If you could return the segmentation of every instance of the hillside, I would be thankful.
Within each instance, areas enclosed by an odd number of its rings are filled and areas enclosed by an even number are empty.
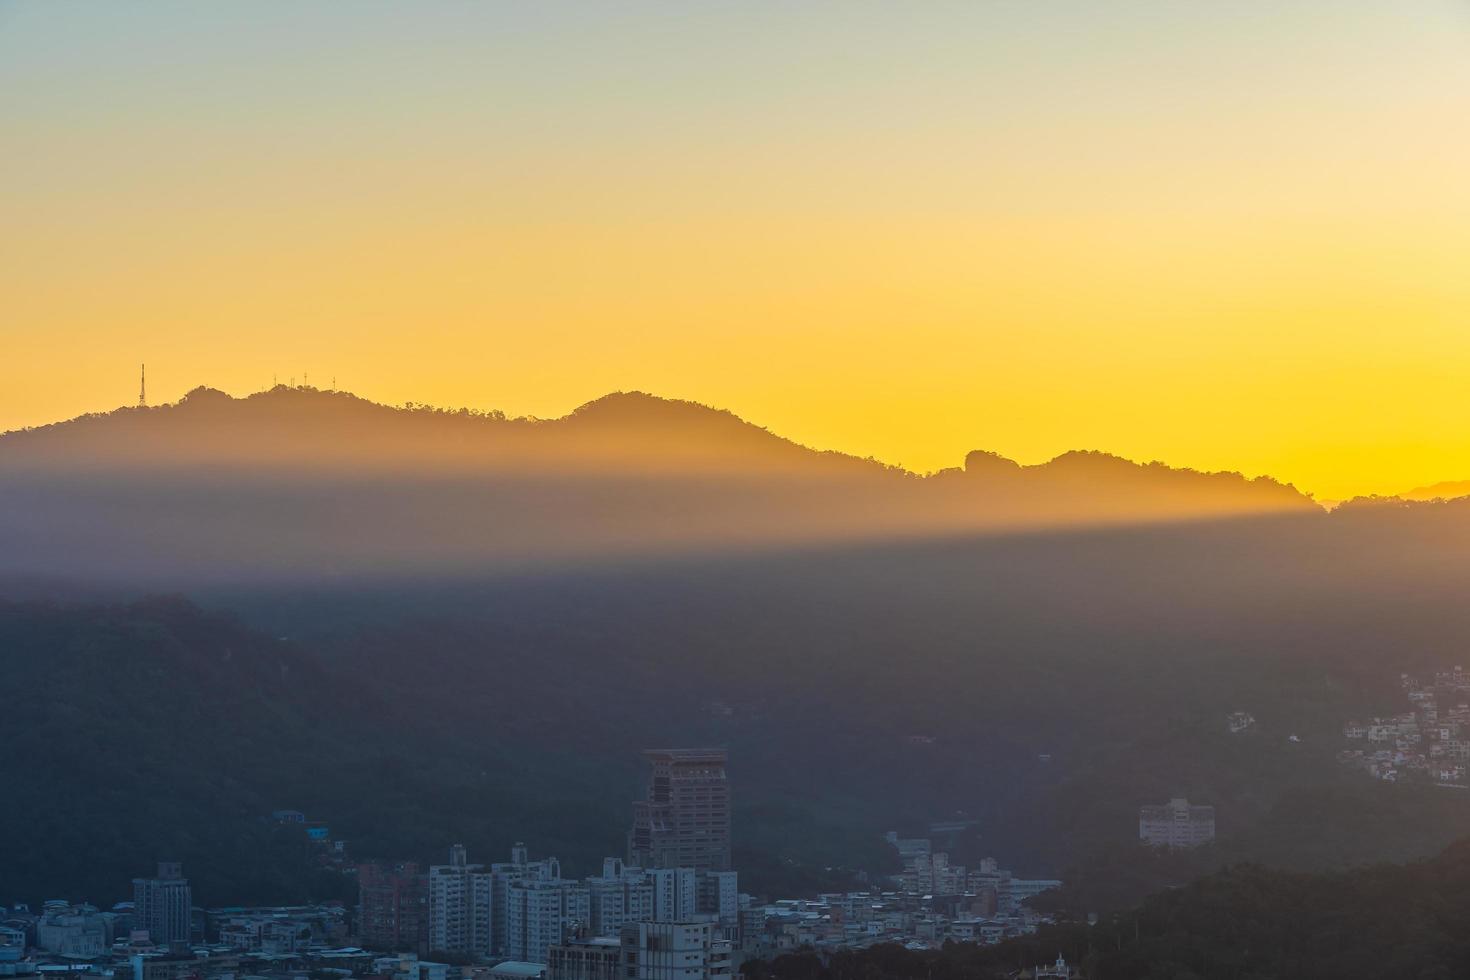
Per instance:
[[[591,561],[963,533],[1223,518],[1272,513],[1321,514],[1309,498],[1275,481],[1138,464],[1100,453],[1069,453],[1035,467],[973,452],[963,468],[923,476],[842,454],[809,450],[720,410],[633,393],[608,395],[554,421],[382,406],[342,393],[283,386],[242,399],[201,387],[173,406],[124,409],[0,436],[0,571],[178,586],[185,582],[501,569],[564,568]]]
[[[299,865],[241,859],[271,843],[260,817],[283,806],[326,820],[358,856],[435,857],[453,840],[492,856],[519,838],[581,870],[621,848],[642,748],[654,743],[728,745],[736,787],[736,851],[746,888],[789,895],[843,881],[842,867],[883,865],[877,833],[964,811],[980,823],[961,860],[993,854],[1023,873],[1086,872],[1080,907],[1107,910],[1235,859],[1312,869],[1425,856],[1464,832],[1470,800],[1432,787],[1386,786],[1334,763],[1343,720],[1397,709],[1399,671],[1428,671],[1461,661],[1470,614],[1462,600],[1470,575],[1460,504],[1295,517],[836,547],[514,576],[409,578],[193,590],[203,603],[236,611],[239,622],[175,601],[116,606],[0,605],[0,658],[10,691],[0,725],[14,787],[0,829],[20,847],[7,879],[31,901],[59,886],[105,900],[162,850],[183,854],[207,897],[279,902],[323,887]],[[1132,848],[1138,805],[1176,795],[1216,804],[1222,838],[1215,851],[1168,867],[1140,864]],[[1252,711],[1260,731],[1232,738],[1222,721],[1233,710]]]
[[[66,887],[82,888],[99,900],[124,897],[130,875],[168,854],[178,854],[195,867],[204,895],[224,896],[223,881],[247,894],[300,893],[312,877],[302,840],[278,839],[263,819],[321,776],[327,759],[383,752],[386,742],[344,725],[355,710],[381,714],[382,707],[354,685],[331,678],[297,647],[252,633],[227,617],[204,614],[181,600],[150,600],[125,607],[61,607],[43,603],[0,604],[0,668],[6,679],[0,742],[5,748],[6,806],[0,810],[0,835],[7,843],[0,892],[22,899]]]
[[[0,738],[7,759],[0,836],[8,844],[0,876],[0,903],[70,894],[106,903],[127,897],[130,878],[166,855],[184,860],[200,903],[295,901],[350,896],[351,882],[328,870],[301,832],[274,827],[267,817],[276,809],[298,809],[329,822],[336,836],[350,836],[358,857],[383,853],[433,857],[451,840],[468,839],[486,823],[508,836],[514,826],[540,825],[552,844],[558,829],[577,840],[586,829],[541,778],[504,758],[493,744],[469,745],[448,737],[350,672],[330,670],[296,643],[270,638],[177,599],[154,599],[118,607],[0,603],[0,670],[6,679]]]
[[[581,723],[565,701],[555,710],[565,736],[547,739],[513,721],[520,697],[504,679],[482,679],[438,710],[447,687],[407,685],[402,669],[382,677],[357,665],[327,661],[301,644],[248,629],[228,614],[209,613],[181,599],[165,598],[113,606],[0,602],[0,673],[6,678],[0,737],[6,759],[0,833],[7,849],[0,867],[0,904],[67,895],[107,904],[129,897],[130,879],[165,856],[184,860],[200,904],[291,902],[352,896],[352,880],[333,870],[300,830],[274,826],[268,816],[276,809],[299,809],[348,841],[351,858],[441,859],[449,843],[464,842],[482,856],[500,855],[518,838],[566,860],[569,871],[589,874],[606,854],[619,854],[640,772],[636,750],[587,751],[586,738],[608,719],[604,713]],[[740,853],[757,886],[764,866],[781,875],[791,862],[763,849],[789,830],[827,843],[799,856],[834,863],[838,855],[882,855],[877,840],[852,840],[795,812],[764,835],[747,831]],[[759,814],[760,785],[752,781],[740,812],[743,825]],[[565,698],[590,700],[595,688],[562,685]],[[426,629],[415,640],[431,650],[437,639]],[[436,666],[432,652],[419,660],[421,671]],[[557,700],[550,691],[537,690],[539,704]]]
[[[1018,968],[1050,964],[1060,954],[1092,980],[1447,980],[1470,972],[1470,842],[1460,842],[1432,860],[1401,867],[1381,867],[1334,874],[1292,874],[1249,865],[1235,866],[1149,900],[1094,927],[1061,926],[992,947],[955,944],[938,951],[913,952],[894,945],[834,954],[826,964],[809,952],[789,955],[745,969],[750,980],[824,980],[876,976],[901,980],[951,980],[1014,977]]]

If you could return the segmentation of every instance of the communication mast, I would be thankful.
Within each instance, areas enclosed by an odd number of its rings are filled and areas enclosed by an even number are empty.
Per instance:
[[[138,408],[147,408],[146,393],[146,364],[140,364],[140,387]]]

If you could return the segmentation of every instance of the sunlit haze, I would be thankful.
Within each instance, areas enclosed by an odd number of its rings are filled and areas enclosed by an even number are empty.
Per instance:
[[[394,404],[410,400],[550,417],[611,391],[635,389],[719,406],[800,442],[934,471],[981,447],[1030,463],[1084,447],[1181,466],[1272,475],[1328,500],[1470,476],[1470,6],[1449,0],[1181,4],[1017,1],[981,3],[437,4],[7,4],[0,7],[0,306],[0,430],[34,425],[136,401],[138,362],[148,362],[150,401],[170,402],[201,383],[241,395],[294,379]]]

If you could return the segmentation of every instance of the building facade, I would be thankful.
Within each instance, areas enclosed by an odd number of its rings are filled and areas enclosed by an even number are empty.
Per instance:
[[[1163,805],[1141,807],[1139,814],[1139,838],[1144,844],[1173,848],[1194,848],[1213,841],[1215,837],[1215,811],[1213,806],[1192,805],[1185,798],[1175,798]]]
[[[75,905],[62,901],[48,901],[43,907],[42,914],[35,927],[35,944],[37,948],[62,956],[79,959],[95,958],[110,950],[115,936],[115,914],[101,912],[91,905]]]
[[[721,936],[717,923],[703,921],[678,923],[666,922],[642,923],[626,926],[620,936],[624,980],[713,980],[732,977],[732,944]]]
[[[588,886],[580,882],[557,880],[538,880],[527,878],[511,882],[507,891],[507,928],[505,955],[519,961],[546,964],[550,947],[561,943],[569,935],[586,928],[590,918],[590,898]]]
[[[648,876],[639,869],[626,867],[620,859],[609,858],[604,861],[603,873],[600,877],[588,878],[585,882],[589,892],[589,921],[587,931],[591,936],[617,938],[625,924],[651,920],[655,917],[654,887]]]
[[[633,823],[628,838],[628,863],[643,868],[688,868],[700,871],[730,870],[730,789],[726,771],[727,753],[721,749],[665,749],[644,751],[649,770],[645,799],[634,803]]]
[[[192,895],[189,883],[182,875],[181,865],[177,862],[159,862],[156,877],[134,879],[134,909],[133,928],[147,931],[152,942],[160,946],[187,944],[192,938]]]
[[[624,980],[620,969],[621,959],[621,945],[619,937],[594,937],[570,939],[566,942],[549,947],[547,980]]]
[[[419,866],[411,861],[393,864],[373,863],[358,865],[359,898],[359,939],[362,946],[373,950],[414,952],[420,955],[427,954],[428,934],[428,879]]]
[[[492,951],[493,910],[491,873],[482,866],[468,863],[466,850],[462,844],[451,848],[449,864],[430,866],[428,877],[428,943],[430,954],[443,952],[469,956],[490,956]]]
[[[511,848],[511,861],[496,863],[491,866],[492,920],[491,949],[494,956],[510,956],[508,939],[509,933],[510,888],[514,883],[522,881],[557,881],[561,879],[559,860],[553,857],[534,861],[530,860],[528,849],[524,843],[518,842]]]
[[[738,877],[736,871],[709,871],[698,874],[696,913],[712,917],[724,927],[739,930],[739,894]]]

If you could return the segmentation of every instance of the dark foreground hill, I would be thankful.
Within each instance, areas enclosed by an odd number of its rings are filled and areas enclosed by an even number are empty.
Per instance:
[[[441,860],[449,844],[465,841],[479,857],[496,858],[517,838],[531,841],[539,853],[561,855],[572,873],[591,873],[603,856],[620,853],[640,772],[634,752],[590,751],[584,741],[596,728],[580,723],[574,707],[595,694],[594,682],[562,684],[563,695],[524,688],[514,675],[467,687],[453,710],[441,713],[435,696],[401,683],[410,671],[383,675],[323,659],[297,643],[246,629],[232,616],[206,612],[181,599],[167,598],[114,606],[0,603],[0,744],[4,760],[0,834],[0,904],[62,896],[108,903],[129,897],[130,879],[166,856],[184,860],[200,904],[284,902],[351,896],[351,879],[333,871],[326,849],[310,844],[301,829],[275,826],[272,811],[292,808],[324,822],[353,856]],[[871,835],[835,840],[805,811],[761,810],[759,781],[751,780],[740,820],[760,824],[762,811],[774,815],[775,827],[746,833],[740,852],[758,884],[762,866],[780,870],[786,858],[761,848],[793,828],[818,845],[799,855],[809,863],[850,855],[882,867],[882,847]],[[399,653],[435,670],[431,633]],[[533,713],[552,734],[516,730],[515,725]]]
[[[351,883],[327,869],[322,849],[310,845],[300,829],[277,828],[268,817],[276,809],[297,809],[326,820],[337,838],[351,836],[351,854],[436,857],[446,843],[535,827],[544,846],[608,834],[612,814],[586,808],[588,797],[607,799],[606,786],[577,786],[577,762],[555,763],[553,751],[508,760],[502,746],[445,737],[365,679],[330,669],[296,644],[247,630],[231,617],[204,612],[182,600],[160,599],[113,607],[0,603],[0,673],[4,678],[0,731],[5,763],[0,835],[6,846],[0,866],[0,902],[70,895],[109,902],[128,897],[129,879],[170,854],[185,862],[201,903],[276,902],[348,896]],[[552,778],[573,780],[562,793]]]
[[[1470,975],[1470,842],[1460,842],[1432,860],[1401,867],[1384,866],[1333,874],[1299,874],[1241,864],[1155,897],[1094,927],[1066,926],[1044,929],[1036,936],[991,947],[948,945],[939,951],[914,952],[892,945],[834,955],[825,963],[811,953],[799,953],[747,966],[745,976],[762,980],[842,980],[871,977],[893,980],[969,980],[1017,976],[1017,970],[1052,963],[1060,953],[1091,980],[1446,980]]]
[[[998,530],[1185,520],[1284,512],[1322,516],[1309,498],[1275,481],[1138,464],[1100,453],[1069,453],[1041,466],[1022,466],[985,452],[971,453],[964,467],[925,476],[842,454],[809,450],[725,412],[636,393],[609,395],[553,421],[376,405],[345,393],[281,387],[240,399],[201,387],[175,405],[124,409],[0,436],[0,572],[79,576],[177,587],[205,581],[233,581],[571,567],[590,561]]]

